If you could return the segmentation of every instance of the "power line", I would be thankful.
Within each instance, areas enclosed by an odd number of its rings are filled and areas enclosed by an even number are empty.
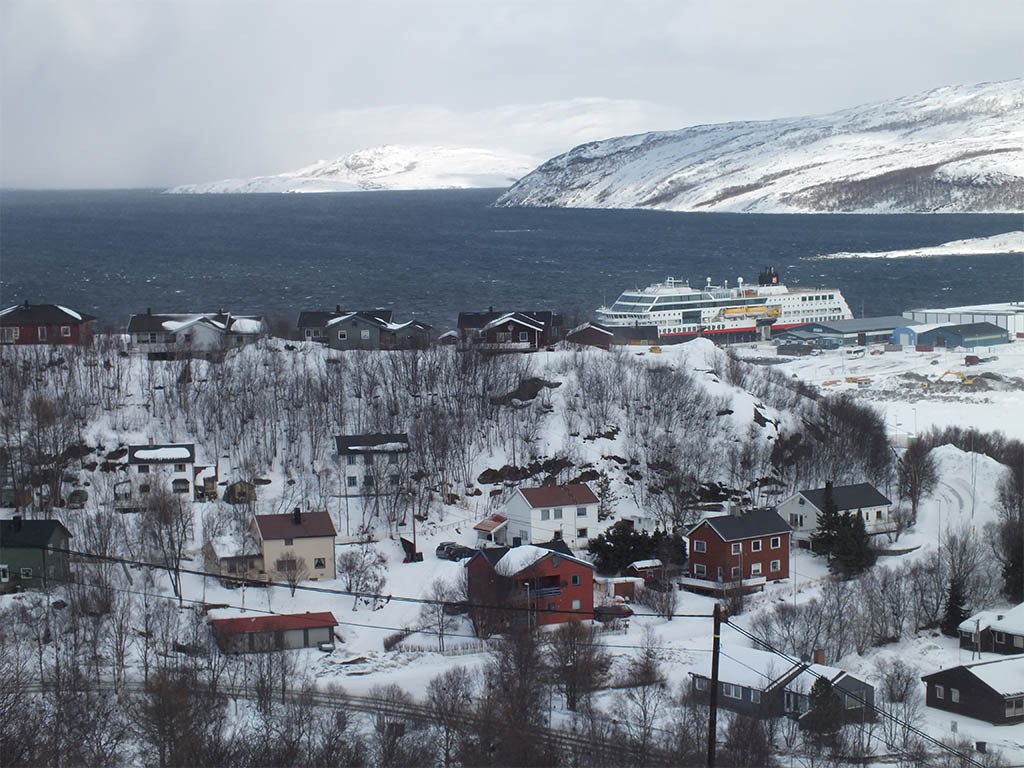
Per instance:
[[[164,593],[153,593],[110,585],[105,587],[117,592],[190,604],[202,608],[220,607],[239,610],[244,612],[275,616],[296,616],[268,608],[245,607],[228,604],[212,604],[207,601]],[[340,620],[334,617],[339,625],[408,633],[472,639],[478,639],[478,635],[452,631],[443,632],[426,626],[417,628],[389,626],[378,624]],[[662,645],[649,646],[624,643],[602,643],[589,644],[612,649],[641,650],[652,647],[662,650],[686,651],[700,653],[710,653],[710,649]],[[143,563],[110,556],[89,555],[101,560],[134,564],[159,570],[174,570],[167,566]],[[89,587],[96,585],[72,579],[47,576],[51,580],[63,583]],[[256,586],[281,586],[291,588],[287,583],[245,580]],[[404,598],[411,602],[420,602],[433,605],[444,605],[445,601],[426,599]],[[182,572],[205,575],[220,579],[221,575],[200,571],[182,569]],[[69,553],[73,551],[48,547],[50,551]],[[342,595],[364,594],[338,591]],[[472,604],[476,607],[493,607],[484,605]],[[90,554],[75,551],[80,556]],[[567,613],[564,611],[550,611],[556,613]],[[389,596],[378,595],[384,599]],[[690,615],[699,618],[703,616]]]
[[[979,768],[984,768],[984,764],[975,760],[969,755],[961,752],[955,748],[933,737],[910,723],[866,700],[854,692],[843,691],[844,693],[858,702],[864,707],[869,707],[874,713],[878,714],[925,741]],[[738,625],[728,622],[729,626],[769,652],[779,656],[794,665],[803,663],[771,645],[765,640],[757,636]],[[817,679],[829,679],[816,672],[809,665],[803,670]]]

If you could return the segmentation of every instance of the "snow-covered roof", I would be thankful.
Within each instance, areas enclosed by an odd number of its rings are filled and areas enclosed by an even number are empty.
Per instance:
[[[1024,693],[1024,657],[1018,656],[1013,658],[965,666],[973,675],[995,691],[1005,696],[1018,696]]]
[[[497,327],[507,323],[512,322],[525,326],[539,332],[543,330],[543,323],[540,323],[533,319],[525,316],[517,312],[505,314],[487,323],[483,329],[489,329]]]
[[[195,455],[195,444],[152,444],[148,445],[137,445],[128,447],[128,464],[151,463],[177,463],[181,462],[194,463]]]
[[[255,556],[260,554],[258,547],[252,542],[248,542],[248,547],[246,540],[242,537],[227,534],[219,536],[210,539],[210,545],[218,559],[246,556]]]
[[[972,633],[976,631],[983,631],[989,629],[992,623],[997,620],[1003,618],[1005,612],[986,610],[977,613],[966,619],[958,625],[959,632]]]
[[[135,459],[143,461],[191,460],[191,453],[186,447],[160,447],[158,448],[149,448],[137,450],[134,454]]]
[[[723,643],[721,649],[719,664],[719,681],[725,683],[758,690],[767,690],[792,673],[795,665],[775,654],[765,651]],[[711,673],[710,667],[711,663],[709,658],[697,674],[710,679]]]
[[[646,559],[632,562],[626,567],[638,570],[652,568],[660,568],[663,564],[660,559]]]
[[[242,318],[235,318],[231,326],[230,330],[235,333],[244,334],[260,334],[263,330],[263,321],[257,318],[240,317]]]
[[[511,577],[519,573],[549,555],[577,562],[592,568],[593,565],[579,558],[533,545],[523,545],[508,550],[505,554],[495,565],[495,570],[499,575]]]
[[[1024,603],[997,616],[991,623],[990,627],[993,631],[1004,632],[1019,635],[1024,635]]]

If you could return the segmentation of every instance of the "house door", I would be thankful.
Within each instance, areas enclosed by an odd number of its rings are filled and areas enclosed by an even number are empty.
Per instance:
[[[518,547],[522,545],[522,538],[515,535],[512,539],[512,547]]]

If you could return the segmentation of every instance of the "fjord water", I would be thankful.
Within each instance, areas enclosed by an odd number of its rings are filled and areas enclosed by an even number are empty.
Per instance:
[[[6,306],[23,301],[61,304],[96,315],[114,327],[123,328],[132,312],[225,311],[281,316],[294,323],[301,309],[392,307],[400,320],[419,318],[441,330],[453,327],[458,312],[494,308],[559,309],[584,319],[623,290],[674,276],[701,286],[709,275],[715,283],[755,280],[761,267],[774,264],[789,285],[840,287],[856,316],[894,314],[913,307],[1024,300],[1024,258],[1020,255],[973,255],[886,260],[872,259],[817,260],[817,254],[905,249],[1022,229],[1021,215],[759,215],[490,207],[501,190],[378,192],[305,195],[168,195],[152,190],[124,191],[3,191],[0,195],[0,303]]]

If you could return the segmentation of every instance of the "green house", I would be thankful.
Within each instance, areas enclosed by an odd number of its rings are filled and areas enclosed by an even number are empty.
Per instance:
[[[67,551],[71,534],[63,524],[55,520],[25,520],[16,515],[13,519],[0,521],[0,591],[21,588],[26,589],[59,586],[67,580],[69,572]]]

